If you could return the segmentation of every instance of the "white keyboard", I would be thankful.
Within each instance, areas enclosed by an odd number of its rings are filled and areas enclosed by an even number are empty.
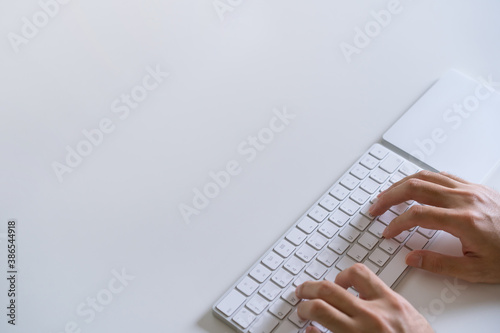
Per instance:
[[[402,233],[392,239],[383,239],[382,233],[386,226],[397,216],[401,214],[417,202],[405,202],[393,207],[381,216],[373,217],[368,213],[368,209],[380,191],[384,190],[397,181],[420,170],[420,168],[379,144],[375,144],[269,249],[214,305],[213,310],[216,315],[239,332],[260,333],[295,333],[304,332],[308,325],[314,325],[325,333],[329,331],[317,323],[300,320],[295,308],[300,301],[295,295],[295,287],[308,280],[319,281],[323,279],[333,281],[338,273],[357,263],[362,263],[375,273],[389,286],[393,288],[408,270],[405,261],[406,255],[412,250],[428,247],[437,235],[436,231],[417,227]],[[349,291],[356,295],[356,291],[350,287]]]

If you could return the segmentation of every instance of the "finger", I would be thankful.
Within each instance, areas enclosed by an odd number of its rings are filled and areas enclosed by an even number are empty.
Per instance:
[[[454,189],[426,181],[416,178],[412,178],[397,186],[387,190],[378,199],[370,208],[370,214],[377,216],[382,214],[393,206],[409,200],[414,200],[420,203],[428,205],[448,208],[453,206],[455,194]]]
[[[457,176],[450,174],[446,172],[440,172],[441,175],[445,176],[454,180],[457,182],[464,184],[468,184],[467,185],[471,184],[471,183]]]
[[[347,331],[348,327],[352,326],[352,318],[321,299],[314,299],[300,302],[297,307],[297,313],[300,319],[315,321],[332,331]]]
[[[426,228],[436,230],[444,230],[457,237],[461,236],[466,225],[458,222],[462,219],[460,212],[450,209],[429,206],[415,205],[399,216],[393,219],[385,229],[382,235],[386,238],[391,238],[396,236],[405,230],[408,230],[416,226],[420,226]]]
[[[410,266],[420,268],[438,274],[456,277],[469,281],[473,281],[477,280],[477,271],[473,269],[475,258],[465,256],[461,257],[446,255],[426,250],[417,250],[409,253],[406,257],[406,264]]]
[[[357,303],[356,305],[357,298],[342,287],[331,282],[325,280],[320,282],[308,281],[297,287],[295,295],[301,299],[320,299],[333,306],[342,312],[350,315],[356,312],[358,308]]]
[[[350,287],[354,287],[358,291],[361,298],[369,300],[382,297],[387,287],[376,275],[363,264],[356,264],[336,275],[335,283],[346,289]]]
[[[306,330],[306,333],[321,333],[321,331],[317,328],[313,326],[309,326]]]
[[[415,174],[408,176],[393,184],[393,187],[398,186],[406,181],[410,179],[418,179],[430,182],[435,184],[440,185],[447,187],[454,188],[458,187],[460,184],[453,178],[441,173],[437,173],[427,170],[423,170]]]

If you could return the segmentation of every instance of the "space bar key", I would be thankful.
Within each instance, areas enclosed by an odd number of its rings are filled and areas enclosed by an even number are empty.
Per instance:
[[[410,250],[403,246],[402,248],[392,259],[389,263],[384,269],[378,277],[391,288],[394,282],[398,279],[408,266],[406,265],[405,260],[407,254],[411,252]]]

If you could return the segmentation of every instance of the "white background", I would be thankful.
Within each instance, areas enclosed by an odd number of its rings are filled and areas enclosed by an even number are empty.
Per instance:
[[[60,7],[58,14],[16,53],[8,39],[9,33],[21,34],[23,16],[31,19],[41,9],[37,1],[0,2],[0,219],[4,233],[7,218],[18,218],[19,293],[17,327],[8,326],[2,309],[1,332],[64,332],[66,323],[74,321],[82,332],[227,332],[231,331],[211,315],[211,305],[372,143],[436,80],[451,67],[474,77],[490,75],[500,81],[499,1],[401,1],[402,10],[374,39],[348,62],[339,48],[342,42],[352,44],[356,29],[373,20],[369,12],[387,8],[388,1],[243,1],[220,18],[211,0],[179,0],[127,2],[114,0],[74,0]],[[431,323],[439,332],[495,331],[500,323],[500,286],[471,285]],[[208,172],[221,170],[233,158],[240,162],[243,171],[187,225],[178,210],[179,203],[191,204],[194,188],[201,188],[210,180]],[[52,167],[53,161],[64,163],[67,145],[74,148],[84,137],[81,130],[96,128],[102,118],[110,118],[117,128],[60,183]],[[297,117],[250,164],[237,151],[238,145],[267,126],[275,108],[285,108]],[[143,81],[148,66],[158,66],[171,75],[122,121],[111,110],[111,103]],[[397,289],[417,307],[427,307],[445,286],[444,278],[413,271]],[[77,306],[106,288],[114,270],[123,270],[136,278],[88,323],[76,313]],[[460,253],[455,241],[446,237],[434,247],[446,252]],[[7,302],[5,280],[0,293],[2,302]],[[5,272],[4,242],[0,267]]]

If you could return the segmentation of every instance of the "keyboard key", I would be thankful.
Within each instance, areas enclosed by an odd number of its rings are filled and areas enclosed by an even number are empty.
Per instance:
[[[320,324],[316,322],[312,322],[311,325],[315,327],[322,333],[325,333],[329,330]]]
[[[398,167],[403,163],[403,159],[397,155],[391,154],[380,164],[380,168],[388,172],[388,173],[392,173],[397,170]]]
[[[302,328],[306,325],[308,321],[306,320],[301,320],[298,315],[297,313],[297,309],[295,309],[289,317],[289,320],[297,326],[297,327]],[[285,332],[289,332],[287,331],[282,331]]]
[[[397,173],[393,175],[390,179],[390,182],[394,184],[395,183],[399,182],[401,180],[405,177],[402,173],[398,172]]]
[[[316,279],[320,279],[326,272],[327,271],[327,267],[317,261],[313,261],[306,270],[307,273],[311,276]]]
[[[390,254],[394,254],[395,252],[398,248],[400,244],[394,240],[392,239],[384,239],[379,246],[381,248]]]
[[[349,220],[349,216],[343,212],[339,210],[336,210],[331,216],[329,220],[334,223],[338,226],[342,226]]]
[[[371,219],[364,216],[360,214],[358,214],[352,218],[349,224],[353,226],[357,229],[361,231],[364,231],[368,226],[371,222]]]
[[[418,233],[414,233],[408,240],[405,245],[411,249],[414,250],[424,249],[422,248],[427,244],[428,240],[427,238],[422,235]]]
[[[361,205],[365,203],[370,197],[370,194],[360,189],[356,189],[351,195],[350,198],[356,202]]]
[[[390,211],[386,211],[385,213],[380,216],[379,216],[378,220],[386,225],[390,225],[389,224],[393,219],[397,217],[398,216],[394,213]]]
[[[340,269],[342,271],[356,264],[357,263],[345,255],[336,265],[336,267]]]
[[[289,241],[293,244],[297,246],[301,244],[307,237],[307,234],[304,233],[297,228],[294,228],[291,232],[290,231],[286,237],[286,239]]]
[[[369,154],[380,160],[381,160],[388,154],[388,150],[382,146],[377,144],[378,145],[374,145],[374,147],[370,150]]]
[[[408,176],[412,175],[418,171],[419,169],[418,167],[413,164],[409,162],[405,162],[401,167],[399,171],[406,176]]]
[[[327,210],[318,205],[311,210],[308,215],[310,217],[314,220],[318,222],[322,222],[328,215],[329,214]]]
[[[283,240],[278,243],[278,244],[274,249],[274,251],[281,255],[282,257],[286,258],[295,250],[295,246],[294,246],[289,242],[285,240]]]
[[[237,285],[237,289],[247,296],[249,296],[258,288],[259,284],[252,279],[247,276]]]
[[[404,213],[409,206],[406,202],[404,202],[397,205],[391,207],[390,210],[394,212],[395,214],[400,215]]]
[[[341,204],[340,209],[341,210],[345,213],[350,216],[354,215],[359,208],[359,206],[357,203],[350,199],[347,199]]]
[[[329,192],[332,196],[341,201],[345,199],[349,192],[350,191],[343,186],[341,185],[337,185]]]
[[[361,180],[365,178],[368,174],[370,170],[359,164],[357,164],[350,172],[352,175]]]
[[[260,283],[264,282],[271,273],[271,271],[262,265],[260,264],[259,264],[250,272],[250,276]]]
[[[376,192],[380,185],[372,179],[368,178],[360,185],[360,188],[367,192],[367,193],[372,194]]]
[[[295,281],[294,280],[293,285],[297,287],[298,286],[302,284],[307,281],[313,281],[313,278],[309,275],[304,272],[303,273],[299,275]]]
[[[360,234],[361,233],[357,230],[349,226],[346,226],[340,233],[339,235],[346,240],[350,242],[353,242]]]
[[[272,281],[268,281],[259,291],[259,295],[260,294],[265,298],[270,301],[272,301],[278,296],[281,291],[281,288],[273,282]]]
[[[293,324],[289,321],[283,321],[276,331],[273,331],[273,333],[298,333],[299,331],[299,329]]]
[[[374,180],[376,182],[380,184],[382,184],[388,179],[389,175],[388,173],[383,170],[379,168],[377,168],[370,174],[370,178]]]
[[[305,217],[298,223],[297,228],[308,234],[309,234],[317,228],[318,224],[318,223],[313,220],[309,217]]]
[[[233,317],[233,321],[234,321],[244,329],[246,329],[256,318],[257,317],[248,310],[249,309],[243,308]]]
[[[273,331],[273,330],[280,322],[278,319],[268,313],[266,313],[250,328],[249,333],[269,333]]]
[[[392,259],[389,263],[380,274],[379,278],[391,288],[394,282],[398,279],[408,266],[406,265],[405,261],[406,255],[411,251],[403,247]]]
[[[256,314],[260,314],[269,305],[268,301],[258,294],[256,294],[246,305],[246,307]]]
[[[295,306],[300,301],[298,297],[296,296],[295,292],[296,288],[294,286],[290,286],[281,296],[286,301],[293,306]]]
[[[273,281],[279,286],[283,288],[289,284],[293,279],[293,276],[289,273],[283,269],[281,267],[281,269],[277,271],[273,277],[270,279]]]
[[[272,270],[274,270],[280,266],[283,261],[283,260],[278,254],[273,251],[274,252],[269,253],[262,261],[263,264],[267,267]]]
[[[371,204],[367,204],[363,206],[363,207],[360,211],[361,214],[370,219],[370,222],[376,216],[374,216],[369,213],[369,209],[371,206]]]
[[[394,239],[401,243],[404,242],[410,233],[409,231],[404,231],[402,232],[398,235],[394,237]]]
[[[331,212],[334,208],[335,209],[340,202],[340,201],[336,199],[332,196],[329,194],[328,194],[320,201],[319,205]]]
[[[332,223],[328,222],[324,222],[320,227],[318,231],[323,235],[328,238],[330,239],[338,232],[339,228]]]
[[[328,239],[318,233],[316,233],[310,237],[307,242],[309,244],[314,248],[317,250],[321,250],[326,244],[328,240]]]
[[[432,238],[436,232],[436,230],[427,229],[425,228],[419,227],[417,231],[421,234],[428,238]]]
[[[282,319],[292,310],[292,306],[284,301],[279,299],[270,307],[269,312],[270,312],[280,319]]]
[[[297,275],[302,269],[305,265],[306,264],[296,257],[291,257],[287,262],[284,267],[291,273],[295,275]]]
[[[378,165],[379,161],[375,158],[369,155],[366,155],[361,159],[360,164],[371,170],[375,168]]]
[[[358,262],[360,262],[365,258],[368,253],[369,252],[358,244],[354,244],[351,248],[347,253],[348,257],[349,256]]]
[[[374,235],[379,238],[383,237],[382,236],[383,231],[384,231],[386,226],[383,224],[375,220],[368,230]]]
[[[345,187],[350,190],[352,190],[357,187],[358,183],[359,185],[359,180],[354,177],[350,175],[348,175],[344,177],[340,183]]]
[[[319,261],[328,267],[331,267],[339,257],[339,255],[328,249],[326,249],[318,255],[317,260]]]
[[[377,274],[379,270],[380,270],[378,266],[373,263],[369,260],[366,260],[363,264],[370,269],[373,273]]]
[[[369,233],[364,233],[358,241],[359,245],[360,244],[369,250],[373,249],[374,246],[378,243],[379,239]]]
[[[345,250],[349,247],[350,244],[346,241],[340,238],[341,237],[337,237],[327,246],[334,251],[339,254],[343,254]]]
[[[341,271],[334,267],[325,275],[324,280],[330,281],[331,282],[335,282],[336,277]]]
[[[236,290],[233,289],[229,294],[225,296],[223,300],[218,304],[216,308],[220,311],[226,316],[230,316],[243,304],[246,299],[246,297]]]
[[[303,246],[299,248],[295,254],[295,255],[301,259],[305,262],[309,262],[316,254],[318,252],[313,248],[307,244],[304,244]]]
[[[390,257],[388,254],[381,250],[382,249],[376,248],[369,257],[369,259],[375,263],[380,266],[382,266],[387,262]]]

